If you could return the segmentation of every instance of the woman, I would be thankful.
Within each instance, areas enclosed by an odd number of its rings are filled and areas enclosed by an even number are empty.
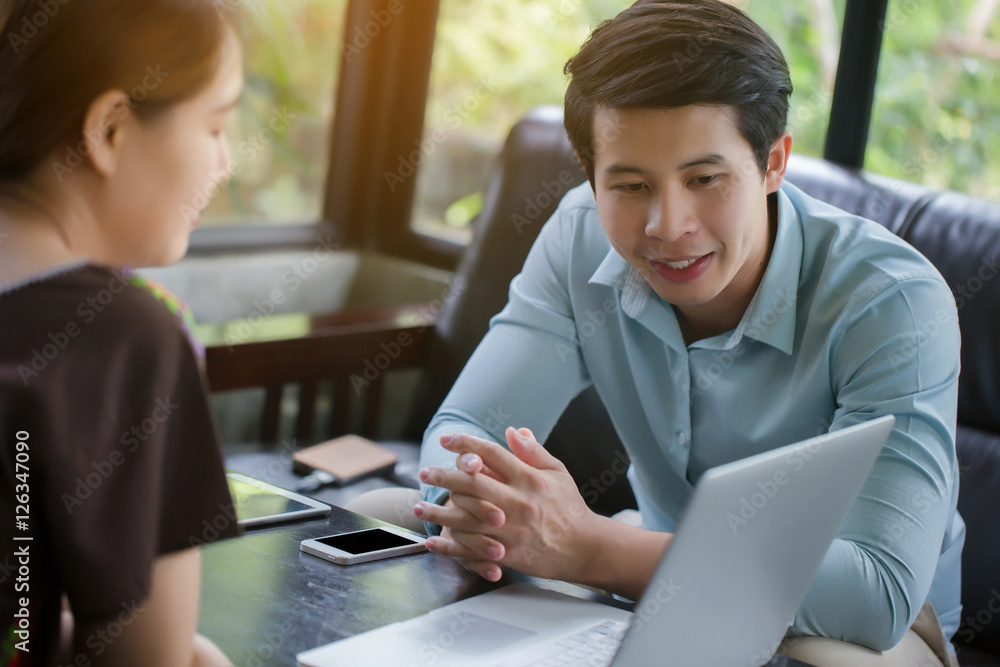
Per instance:
[[[229,8],[206,0],[0,0],[0,493],[0,665],[144,665],[231,664],[216,646],[196,634],[201,565],[197,545],[205,542],[205,522],[216,527],[231,502],[197,357],[176,315],[130,279],[130,267],[172,264],[183,256],[206,192],[216,189],[230,165],[223,133],[242,86],[241,49]],[[221,536],[237,535],[239,527],[228,524]]]

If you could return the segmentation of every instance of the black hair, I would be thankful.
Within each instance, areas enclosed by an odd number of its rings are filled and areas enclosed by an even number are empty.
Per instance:
[[[564,69],[571,79],[565,98],[564,123],[571,142],[593,187],[595,140],[592,128],[597,107],[632,109],[668,109],[698,104],[734,107],[738,129],[750,146],[762,177],[766,173],[769,151],[786,128],[792,85],[786,60],[774,40],[742,11],[719,0],[638,0],[634,5],[599,25]]]

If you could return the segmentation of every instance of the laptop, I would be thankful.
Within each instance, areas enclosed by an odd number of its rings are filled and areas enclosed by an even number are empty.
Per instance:
[[[512,667],[570,665],[629,667],[654,664],[687,667],[710,665],[765,665],[776,651],[806,593],[823,558],[873,466],[894,424],[894,417],[886,416],[713,468],[701,477],[667,551],[633,612],[525,584],[513,585],[442,607],[427,614],[351,637],[296,655],[299,666],[326,667],[363,664],[410,667]]]

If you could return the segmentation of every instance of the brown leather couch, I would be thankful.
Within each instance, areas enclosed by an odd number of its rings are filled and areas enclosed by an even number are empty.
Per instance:
[[[787,179],[815,197],[877,221],[912,244],[935,264],[956,294],[962,337],[962,368],[959,393],[958,454],[961,470],[959,509],[968,526],[963,558],[963,625],[955,637],[962,665],[1000,665],[1000,341],[996,340],[1000,327],[1000,205],[953,192],[936,192],[911,183],[852,171],[818,159],[793,155]],[[483,210],[476,223],[475,239],[460,263],[457,279],[465,286],[458,298],[444,308],[423,353],[424,380],[408,425],[408,439],[419,442],[422,432],[488,327],[489,319],[505,306],[509,282],[518,273],[534,238],[567,190],[585,180],[563,130],[561,108],[539,108],[513,127],[488,187]],[[603,489],[592,507],[606,514],[635,505],[625,476],[608,474],[624,451],[595,392],[591,389],[574,400],[545,445],[565,461],[579,484]]]

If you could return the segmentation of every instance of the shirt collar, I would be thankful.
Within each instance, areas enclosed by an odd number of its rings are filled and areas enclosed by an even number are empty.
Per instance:
[[[602,284],[622,291],[621,306],[624,313],[634,320],[644,308],[652,292],[650,285],[635,268],[619,255],[617,251],[612,248],[589,280],[589,284]]]
[[[787,354],[793,352],[796,323],[796,301],[803,248],[803,237],[800,217],[784,190],[795,186],[786,184],[777,192],[778,226],[775,242],[765,274],[745,314],[725,345],[726,350],[738,345],[744,336],[769,345]],[[600,284],[621,290],[621,310],[631,319],[639,319],[653,295],[650,285],[640,273],[611,248],[589,280],[589,284]],[[664,303],[673,324],[670,328],[679,330],[671,307]]]
[[[793,354],[796,325],[796,304],[803,251],[803,235],[800,216],[784,190],[795,186],[785,185],[777,192],[778,226],[774,247],[762,280],[745,314],[731,336],[725,348],[735,347],[744,336],[769,345],[787,354]]]
[[[623,289],[632,267],[627,261],[622,258],[614,248],[611,248],[601,263],[592,275],[588,282],[591,284],[601,284],[614,288]]]

